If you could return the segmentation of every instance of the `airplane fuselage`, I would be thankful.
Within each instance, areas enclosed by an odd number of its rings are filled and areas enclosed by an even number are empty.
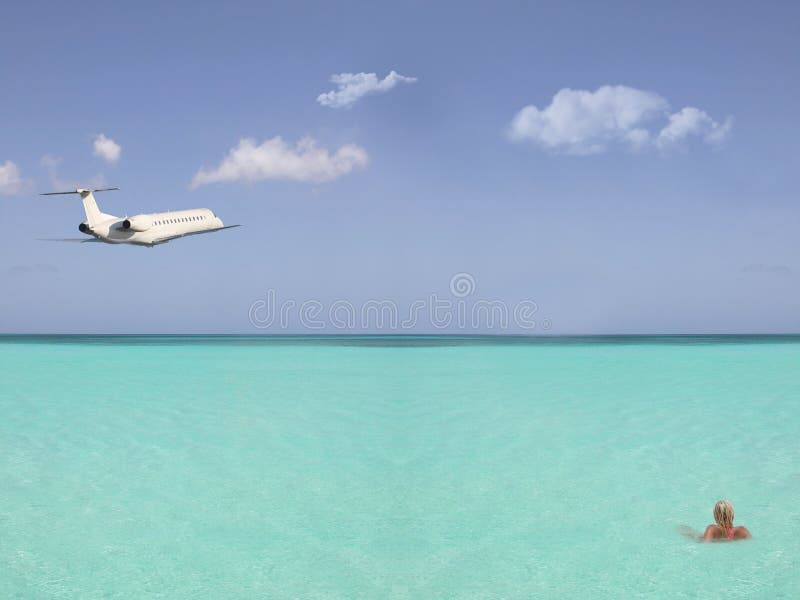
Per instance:
[[[123,218],[102,214],[102,218],[90,226],[87,219],[78,226],[80,231],[103,242],[114,244],[132,244],[150,246],[188,235],[208,232],[224,228],[224,224],[211,210],[203,208],[135,215]]]

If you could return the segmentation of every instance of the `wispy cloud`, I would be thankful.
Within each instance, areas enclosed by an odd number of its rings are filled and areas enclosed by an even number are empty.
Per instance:
[[[112,139],[101,133],[95,136],[93,143],[93,155],[99,157],[106,162],[110,164],[118,163],[121,155],[121,146]]]
[[[26,190],[29,183],[22,179],[19,168],[14,162],[8,160],[4,163],[0,164],[0,195],[14,195],[19,194]]]
[[[348,173],[354,169],[366,167],[368,160],[367,152],[360,146],[353,144],[347,144],[332,152],[319,146],[313,138],[305,137],[293,146],[286,143],[279,135],[258,144],[254,139],[248,138],[241,139],[238,145],[231,149],[228,154],[216,168],[210,169],[201,168],[194,176],[191,183],[192,188],[209,183],[242,181],[251,182],[268,179],[287,179],[304,182],[319,183],[332,180]]]
[[[400,83],[415,83],[418,78],[403,76],[392,70],[386,77],[380,80],[375,73],[341,73],[332,75],[330,81],[337,85],[337,89],[319,95],[317,101],[324,106],[335,108],[350,107],[363,96],[370,94],[383,93],[390,90]]]
[[[730,117],[722,123],[715,121],[705,111],[692,107],[686,107],[671,114],[668,101],[657,93],[624,86],[611,86],[605,85],[594,91],[565,88],[557,91],[549,105],[541,109],[533,105],[524,106],[513,118],[509,131],[510,140],[532,142],[549,151],[577,155],[601,154],[615,145],[636,151],[652,147],[665,150],[676,146],[690,137],[695,136],[708,143],[718,144],[727,139],[733,123]]]
[[[42,156],[40,160],[41,165],[47,169],[50,174],[57,170],[60,165],[63,161],[63,158],[59,156],[48,154]]]
[[[47,154],[40,159],[41,164],[47,171],[50,182],[51,189],[55,191],[60,191],[73,190],[77,188],[98,188],[107,187],[107,183],[103,174],[99,173],[91,177],[82,179],[78,181],[74,180],[64,180],[59,177],[59,167],[63,161],[63,157]]]
[[[8,268],[8,272],[12,273],[27,274],[34,273],[51,274],[55,274],[59,272],[59,268],[57,266],[47,263],[39,263],[35,264],[22,264],[14,265]]]
[[[745,273],[761,273],[784,274],[788,274],[792,273],[792,269],[788,266],[783,264],[775,264],[753,263],[742,267],[741,271]]]

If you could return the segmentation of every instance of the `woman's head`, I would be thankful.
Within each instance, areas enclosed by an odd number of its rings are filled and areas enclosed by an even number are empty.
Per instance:
[[[714,518],[717,524],[724,528],[726,530],[732,526],[734,515],[734,509],[732,503],[727,500],[721,500],[716,503],[713,512]]]

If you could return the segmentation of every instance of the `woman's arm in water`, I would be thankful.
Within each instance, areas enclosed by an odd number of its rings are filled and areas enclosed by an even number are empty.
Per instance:
[[[693,541],[703,541],[703,534],[695,529],[685,525],[681,525],[677,527],[677,531],[684,537]]]
[[[701,539],[703,541],[712,541],[716,539],[719,535],[719,530],[718,526],[714,525],[708,525]]]

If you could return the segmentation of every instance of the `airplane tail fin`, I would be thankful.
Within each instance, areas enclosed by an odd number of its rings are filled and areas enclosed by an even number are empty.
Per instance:
[[[77,194],[81,196],[89,227],[93,228],[95,224],[113,216],[102,213],[99,209],[93,195],[94,192],[99,192],[117,190],[120,188],[105,188],[92,190],[84,189],[76,189],[75,191],[63,192],[58,192],[44,193],[39,195],[56,195]]]

